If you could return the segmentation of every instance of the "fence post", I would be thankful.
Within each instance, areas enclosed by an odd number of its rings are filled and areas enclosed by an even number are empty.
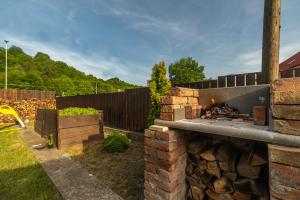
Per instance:
[[[257,85],[257,73],[255,73],[255,85]]]
[[[227,76],[225,76],[225,86],[227,89]]]
[[[238,86],[237,85],[236,83],[237,81],[237,76],[235,74],[234,79],[234,87]]]
[[[296,77],[295,69],[293,69],[293,77]]]
[[[247,74],[244,74],[244,86],[247,86]]]

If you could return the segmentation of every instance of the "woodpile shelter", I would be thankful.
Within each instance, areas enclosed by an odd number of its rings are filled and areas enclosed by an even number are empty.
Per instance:
[[[169,95],[161,98],[162,110],[160,118],[156,120],[154,125],[145,130],[145,199],[193,199],[197,200],[208,199],[220,200],[227,199],[237,200],[252,199],[299,199],[300,195],[300,168],[300,106],[300,78],[277,79],[270,85],[251,87],[236,87],[224,92],[219,89],[208,89],[201,90],[182,88],[174,88],[170,90]],[[271,107],[271,112],[268,119],[266,112],[262,112],[267,118],[257,118],[264,121],[263,125],[254,124],[253,113],[257,105],[264,107]],[[234,109],[220,106],[218,112],[212,113],[217,108],[207,109],[202,108],[210,107],[221,103],[230,104]],[[202,111],[211,111],[210,119],[206,113]],[[215,102],[210,101],[213,96]],[[238,115],[235,109],[240,111]],[[271,98],[268,97],[271,92]]]

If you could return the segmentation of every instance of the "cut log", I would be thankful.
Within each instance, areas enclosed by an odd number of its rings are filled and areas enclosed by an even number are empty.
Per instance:
[[[207,149],[210,145],[211,144],[211,140],[207,138],[203,137],[195,139],[194,140],[190,142],[187,146],[187,152],[193,154],[199,154],[199,155],[206,150],[207,150]]]
[[[203,184],[209,185],[207,184],[212,183],[213,177],[213,175],[212,174],[207,172],[208,171],[204,171],[204,173],[202,174],[200,178]]]
[[[191,176],[187,176],[186,178],[188,183],[192,186],[193,186],[204,189],[208,187],[206,185],[202,183],[201,179],[199,177]]]
[[[205,194],[203,190],[200,188],[193,186],[191,186],[189,192],[188,196],[192,199],[195,200],[203,200],[205,198]]]
[[[217,169],[207,169],[207,172],[213,175],[214,176],[218,177],[219,179],[221,176],[221,171],[218,167]]]
[[[240,176],[252,179],[257,179],[259,176],[260,170],[260,166],[251,166],[248,162],[248,156],[245,154],[244,153],[241,157],[239,163],[238,161],[237,169],[238,173]]]
[[[239,200],[251,200],[252,199],[252,195],[250,194],[243,193],[241,192],[235,191],[232,196],[234,198],[232,199]]]
[[[231,144],[227,143],[224,143],[218,148],[216,157],[218,161],[223,162],[228,162],[230,159],[235,158],[237,153],[236,152],[234,148]]]
[[[216,179],[213,184],[214,188],[214,191],[217,193],[222,193],[220,194],[227,193],[232,193],[233,191],[233,187],[230,181],[226,177],[223,177]]]
[[[219,166],[217,161],[211,161],[207,162],[207,169],[219,169]]]
[[[218,146],[216,145],[213,146],[207,150],[200,154],[200,156],[204,159],[208,161],[216,161],[216,155]]]
[[[263,187],[257,181],[250,179],[239,179],[233,183],[234,189],[239,192],[250,194],[256,195],[260,195],[261,193],[261,189],[259,188]]]
[[[209,198],[210,198],[214,200],[234,200],[230,194],[219,194],[210,189],[207,189],[205,192]]]
[[[224,171],[233,172],[234,172],[237,170],[235,169],[236,167],[237,156],[235,156],[235,157],[231,159],[228,161],[223,162],[219,162],[220,169]],[[237,155],[236,153],[235,155]]]
[[[222,176],[226,177],[233,182],[234,181],[237,179],[238,175],[237,173],[233,172],[227,172],[223,171],[222,174]]]
[[[199,161],[198,161],[197,165],[199,169],[201,169],[203,171],[207,169],[207,161],[205,160],[201,160]]]
[[[253,166],[257,166],[267,164],[268,161],[267,156],[267,148],[264,146],[255,145],[255,148],[249,153],[248,162]]]

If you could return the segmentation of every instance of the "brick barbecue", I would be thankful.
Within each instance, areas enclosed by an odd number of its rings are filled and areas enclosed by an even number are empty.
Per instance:
[[[300,78],[293,78],[289,79],[281,79],[274,81],[270,88],[271,98],[270,104],[271,112],[268,126],[257,126],[251,121],[231,122],[233,121],[203,120],[199,119],[201,110],[206,105],[200,105],[202,95],[200,90],[180,88],[172,88],[167,96],[161,98],[162,110],[160,120],[156,120],[154,125],[145,130],[145,174],[144,191],[145,199],[161,199],[180,200],[184,199],[199,200],[211,199],[216,200],[274,199],[279,200],[300,200],[300,112]]]

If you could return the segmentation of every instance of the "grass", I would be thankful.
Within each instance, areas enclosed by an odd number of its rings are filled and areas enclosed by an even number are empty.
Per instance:
[[[102,144],[97,144],[91,145],[83,149],[82,146],[73,147],[65,151],[70,155],[72,159],[80,163],[84,167],[91,173],[95,175],[101,181],[126,200],[137,200],[142,193],[144,172],[143,147],[143,142],[133,141],[129,149],[122,153],[109,153],[105,151]]]
[[[62,199],[49,178],[42,168],[38,163],[31,151],[27,147],[21,139],[18,131],[12,127],[7,128],[3,127],[0,130],[0,199],[3,200],[60,200]]]

